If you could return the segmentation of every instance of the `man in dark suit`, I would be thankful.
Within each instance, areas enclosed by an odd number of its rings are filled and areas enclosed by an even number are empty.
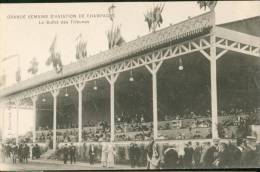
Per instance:
[[[256,161],[256,138],[251,136],[248,136],[246,140],[244,140],[242,146],[243,146],[243,150],[241,156],[241,163],[242,167],[246,167],[250,168],[251,167],[255,167]]]
[[[184,153],[185,151],[184,157],[183,159],[185,168],[191,168],[192,166],[193,151],[194,151],[192,147],[191,142],[188,142],[186,145],[185,149],[184,147]]]
[[[195,168],[199,168],[200,162],[202,152],[202,148],[199,143],[198,141],[196,144],[196,146],[194,150],[193,156],[194,166]]]
[[[66,143],[65,146],[63,148],[63,158],[64,164],[67,164],[68,157],[69,151],[69,149]]]
[[[132,168],[136,167],[135,166],[135,162],[134,157],[135,159],[134,155],[135,157],[134,153],[135,149],[134,151],[134,143],[131,143],[130,145],[129,152],[129,156],[131,167]]]
[[[36,155],[36,159],[40,158],[41,154],[41,152],[40,148],[38,144],[37,145],[36,143],[35,148],[36,153],[35,153]]]
[[[227,149],[229,156],[228,154],[227,166],[230,168],[238,168],[240,165],[241,155],[241,151],[236,145],[235,147],[235,143],[231,141],[230,141],[228,145],[227,144]]]
[[[214,154],[218,152],[217,151],[216,145],[214,145],[210,146],[210,143],[207,143],[207,147],[208,147],[205,152],[204,157],[203,155],[202,166],[205,168],[212,168],[213,166],[213,162],[215,161],[215,157]]]
[[[134,146],[134,152],[135,154],[134,155],[135,159],[134,157],[135,163],[136,164],[134,165],[139,166],[139,160],[141,155],[141,151],[138,145],[135,143]]]
[[[216,159],[213,164],[214,164],[215,167],[222,168],[228,168],[229,166],[229,157],[230,155],[228,150],[227,149],[227,145],[224,143],[220,143],[219,148],[219,152]]]
[[[176,150],[176,146],[174,145],[172,146],[171,146],[164,151],[164,168],[167,169],[173,169],[177,167],[178,159],[178,152]]]
[[[94,144],[91,144],[89,148],[89,154],[90,160],[90,164],[94,164],[95,154],[95,149]]]
[[[73,162],[76,163],[76,147],[75,144],[74,146],[72,142],[71,145],[69,149],[70,157],[71,165]]]
[[[134,167],[139,166],[139,160],[141,155],[141,151],[137,144],[133,143],[130,144],[129,152],[129,156],[131,167],[132,168],[136,168]]]
[[[28,159],[30,155],[30,149],[28,145],[26,144],[25,143],[24,152],[24,162],[27,163],[28,163]]]

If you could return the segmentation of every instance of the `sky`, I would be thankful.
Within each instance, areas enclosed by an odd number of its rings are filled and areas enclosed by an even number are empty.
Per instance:
[[[52,66],[46,66],[45,63],[49,55],[49,48],[56,34],[57,36],[57,49],[61,54],[62,61],[65,65],[76,61],[75,52],[76,37],[81,33],[88,44],[87,46],[88,56],[104,51],[108,49],[106,32],[111,26],[111,22],[107,17],[91,18],[84,19],[90,22],[82,24],[39,24],[39,19],[10,19],[10,17],[17,15],[40,15],[63,14],[108,14],[108,8],[113,3],[71,3],[67,4],[61,3],[54,3],[50,4],[44,3],[42,4],[0,4],[0,59],[13,55],[18,55],[0,64],[0,73],[4,72],[8,77],[6,85],[9,86],[15,83],[15,72],[18,66],[18,59],[20,59],[20,64],[22,80],[30,79],[31,75],[27,71],[30,65],[31,58],[35,57],[39,63],[39,73],[52,70]],[[123,37],[127,42],[149,33],[147,25],[144,21],[144,14],[146,10],[151,8],[158,3],[154,2],[115,2],[115,23],[121,26],[121,32]],[[260,1],[219,1],[216,7],[216,23],[218,24],[260,15]],[[162,29],[168,26],[185,20],[189,17],[193,17],[206,12],[197,5],[196,1],[180,2],[165,2],[165,7],[162,13],[163,20]],[[21,111],[22,117],[26,112],[26,117],[18,123],[22,128],[19,128],[21,134],[32,128],[32,113],[29,111]]]

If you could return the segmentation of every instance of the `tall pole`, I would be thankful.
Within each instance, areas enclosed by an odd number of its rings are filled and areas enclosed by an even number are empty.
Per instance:
[[[33,107],[33,143],[36,143],[36,123],[37,119],[36,121],[37,117],[37,98],[39,97],[35,96],[30,99],[32,99]]]
[[[154,134],[154,139],[157,139],[158,133],[158,117],[157,102],[157,75],[158,74],[154,73],[152,75],[152,81],[153,97],[153,118]]]
[[[16,144],[20,143],[19,142],[19,105],[20,104],[16,103]]]
[[[218,120],[218,112],[217,93],[217,66],[216,49],[216,45],[215,26],[215,12],[216,11],[212,10],[212,16],[213,26],[211,31],[210,42],[211,43],[210,52],[211,60],[210,60],[211,78],[211,103],[212,121],[212,139],[217,139],[218,137],[218,132],[217,128]]]
[[[152,75],[152,87],[153,103],[153,135],[154,139],[157,139],[158,135],[158,112],[157,95],[157,73],[159,69],[162,64],[163,61],[161,61],[157,63],[153,62],[152,65],[152,66],[147,65],[145,66]]]
[[[81,144],[82,140],[82,110],[83,112],[82,107],[82,93],[85,86],[85,82],[84,82],[82,83],[81,83],[77,85],[76,84],[76,88],[78,91],[78,131],[79,129],[78,136],[78,142],[80,142]]]
[[[53,105],[54,103],[53,108],[53,150],[56,151],[56,130],[57,120],[56,122],[57,118],[57,97],[59,93],[59,90],[54,90],[50,93],[52,93],[53,99]]]
[[[218,112],[217,95],[217,69],[216,52],[216,47],[213,46],[215,45],[210,45],[212,46],[210,52],[211,50],[211,58],[212,58],[210,62],[211,74],[211,103],[212,121],[212,139],[217,139],[218,137],[218,132],[217,128],[218,120]]]
[[[113,81],[110,85],[110,93],[111,99],[110,103],[111,115],[111,141],[114,141],[115,137],[115,129],[113,128],[115,128],[114,124],[115,126],[114,111],[114,97],[115,99],[114,94],[114,83]]]
[[[114,112],[115,114],[114,107],[115,103],[114,88],[115,83],[119,75],[119,73],[114,73],[116,74],[111,74],[111,75],[106,77],[106,78],[110,84],[110,116],[111,120],[110,118],[111,132],[111,136],[110,140],[111,142],[114,141],[115,137],[115,123]]]
[[[3,106],[2,111],[2,112],[1,116],[2,114],[1,119],[2,117],[1,122],[1,136],[2,134],[1,138],[2,136],[1,140],[2,138],[2,143],[3,143],[5,138],[4,137],[5,132],[4,131],[5,128],[4,125],[5,116],[4,118],[5,113],[5,109]]]

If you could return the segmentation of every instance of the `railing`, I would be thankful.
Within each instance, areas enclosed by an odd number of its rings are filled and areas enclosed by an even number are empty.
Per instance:
[[[201,117],[199,118],[194,118],[182,119],[176,120],[158,121],[158,139],[165,140],[176,140],[199,139],[209,139],[211,131],[211,117]],[[149,140],[149,136],[152,132],[152,127],[151,129],[152,122],[147,122],[143,123],[139,123],[129,124],[125,123],[117,124],[116,125],[115,141],[134,141]],[[228,126],[230,133],[226,134],[226,138],[231,138],[231,134],[236,132],[238,126],[236,124],[238,116],[242,118],[246,118],[250,115],[244,114],[241,115],[233,115],[219,116],[218,118],[220,123],[224,124],[225,121],[229,120],[233,121],[232,126]],[[58,142],[63,142],[64,134],[68,137],[70,137],[69,141],[77,142],[78,138],[78,128],[71,128],[67,129],[57,129],[57,138]],[[51,138],[52,132],[51,130],[43,130],[41,131],[36,131],[38,139],[42,134],[45,138],[44,141],[45,141],[49,132],[49,138]],[[101,127],[83,127],[83,133],[92,130],[94,135],[96,130],[101,130]],[[195,121],[200,121],[200,122],[204,121],[204,125],[195,125]],[[146,129],[142,128],[138,129],[134,129],[132,128],[136,126],[138,128],[138,125],[147,127]],[[121,131],[116,128],[120,126],[123,127]],[[172,126],[164,127],[168,124]],[[205,121],[209,121],[207,124]]]

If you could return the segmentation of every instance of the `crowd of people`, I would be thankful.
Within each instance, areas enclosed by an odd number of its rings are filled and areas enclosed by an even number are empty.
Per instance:
[[[142,152],[141,150],[141,146],[136,143],[131,143],[129,147],[127,147],[128,151],[128,163],[131,168],[141,167],[141,154],[145,153],[146,169],[179,169],[184,168],[188,169],[195,168],[203,169],[222,168],[256,167],[260,165],[260,143],[256,143],[256,137],[250,136],[246,138],[241,138],[227,142],[224,142],[220,140],[213,140],[213,142],[193,142],[189,141],[180,144],[168,143],[161,145],[151,137],[149,143]],[[90,144],[88,150],[90,165],[100,162],[102,167],[114,167],[116,162],[116,156],[119,156],[115,144],[111,142],[103,142],[101,146],[101,156],[98,156],[97,146]],[[64,164],[70,159],[71,164],[76,162],[76,157],[77,147],[72,144],[69,147],[66,143],[62,148]]]
[[[185,168],[225,168],[252,167],[256,167],[260,165],[260,144],[256,142],[256,138],[250,137],[246,139],[238,139],[236,143],[230,141],[229,143],[220,142],[215,140],[212,144],[208,142],[201,144],[197,142],[194,147],[191,142],[186,143],[184,149],[177,149],[176,145],[170,145],[164,150],[162,154],[159,153],[159,146],[153,139],[149,144],[147,148],[147,169],[158,169],[162,168],[166,169]]]
[[[115,123],[118,124],[123,124],[127,123],[125,124],[141,123],[147,122],[145,116],[143,114],[139,114],[131,115],[129,114],[123,113],[120,115],[115,115]]]
[[[7,144],[1,144],[0,150],[2,162],[4,162],[9,159],[11,160],[14,165],[15,163],[16,165],[17,161],[21,163],[28,163],[29,156],[30,157],[32,157],[32,159],[36,159],[40,158],[40,153],[41,155],[40,148],[38,145],[39,144],[32,145],[32,149],[30,149],[29,145],[25,143],[21,143],[17,145],[18,144],[13,143],[9,143]],[[29,154],[32,153],[32,155]]]
[[[160,138],[183,139],[208,138],[210,133],[201,133],[198,128],[211,128],[211,112],[208,108],[207,110],[204,109],[202,113],[185,108],[183,112],[177,113],[170,115],[159,115],[158,127],[158,131],[165,130],[187,129],[185,130],[180,130],[181,135],[176,133],[169,135],[164,135]],[[152,122],[147,120],[144,114],[138,113],[134,115],[130,115],[126,113],[122,113],[121,115],[115,115],[115,125],[116,141],[142,140],[146,140],[150,137],[149,134],[152,130]],[[231,106],[231,108],[224,108],[218,111],[219,115],[219,125],[222,125],[222,128],[220,132],[221,138],[233,138],[237,137],[236,130],[228,128],[234,126],[238,127],[243,126],[246,128],[250,125],[257,123],[260,124],[260,120],[256,116],[256,108],[250,111],[246,109]],[[82,136],[84,141],[105,141],[109,140],[110,136],[110,124],[106,121],[102,121],[98,122],[88,121],[83,124],[83,131]],[[69,127],[71,128],[61,129],[65,126],[61,124],[57,131],[57,142],[72,142],[78,140],[78,131],[77,124],[70,123],[72,124],[64,127]],[[52,139],[52,130],[50,130],[48,126],[44,127],[40,127],[37,136],[37,142],[45,142]],[[132,134],[133,131],[136,134]]]

